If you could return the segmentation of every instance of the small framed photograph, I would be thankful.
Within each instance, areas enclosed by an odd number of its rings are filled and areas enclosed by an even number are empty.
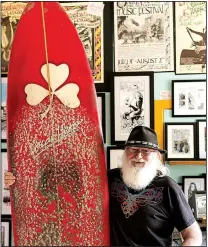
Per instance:
[[[206,81],[204,80],[189,80],[187,81],[183,80],[178,80],[176,81],[172,81],[172,116],[175,117],[201,117],[206,116]]]
[[[194,196],[194,192],[197,191],[202,191],[206,190],[206,177],[200,176],[182,176],[182,187],[186,198],[191,208],[193,213],[194,213],[194,203],[195,205]]]
[[[1,140],[2,142],[6,142],[7,137],[6,136],[6,108],[7,92],[7,78],[2,78],[1,87]]]
[[[124,143],[127,139],[132,129],[136,126],[140,125],[144,125],[150,127],[154,129],[154,98],[153,77],[153,73],[151,72],[142,73],[114,73],[112,78],[113,82],[111,84],[111,118],[112,122],[111,137],[111,144],[120,144]]]
[[[195,127],[195,123],[189,123],[191,122],[187,123],[165,123],[165,145],[167,152],[165,156],[167,161],[168,160],[195,160],[196,156],[195,147],[195,132],[196,134]]]
[[[194,191],[194,213],[195,217],[197,220],[201,220],[202,218],[206,218],[206,191]]]
[[[202,160],[206,160],[206,152],[207,146],[206,129],[206,120],[197,120],[196,123],[197,123],[196,130],[197,128],[196,134],[197,132],[197,155],[198,159]]]
[[[107,159],[108,169],[121,168],[122,164],[122,158],[124,150],[119,147],[115,146],[108,146],[107,149]]]
[[[11,218],[9,218],[1,217],[1,246],[12,246],[12,233],[11,235],[12,229],[12,225]]]
[[[105,93],[97,93],[97,97],[98,107],[99,114],[102,128],[104,143],[106,142],[106,120],[105,115],[106,117],[105,102]]]
[[[2,180],[2,185],[1,200],[2,210],[1,214],[4,215],[11,215],[11,211],[10,196],[10,190],[7,188],[5,188],[4,181],[4,172],[7,171],[8,171],[8,165],[7,154],[7,150],[5,149],[1,149],[1,156],[2,160],[1,161],[2,167],[2,171],[1,173],[2,177],[1,182]]]

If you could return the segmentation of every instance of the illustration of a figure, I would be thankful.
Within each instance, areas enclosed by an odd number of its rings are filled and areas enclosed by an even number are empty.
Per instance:
[[[188,194],[188,202],[191,208],[193,213],[194,213],[194,193],[192,192],[197,191],[197,187],[195,183],[193,182],[192,181],[189,185]]]
[[[156,19],[156,23],[152,25],[152,37],[153,37],[159,40],[160,36],[161,28],[161,20],[160,19]]]
[[[192,94],[190,93],[188,93],[188,108],[190,109],[194,109],[195,107],[195,100]]]
[[[128,98],[125,100],[125,104],[129,107],[129,111],[124,113],[124,118],[129,119],[130,119],[132,124],[134,123],[134,120],[137,120],[143,116],[144,112],[142,107],[143,105],[143,96],[139,90],[138,86],[136,85],[134,85],[134,90],[133,88],[134,93],[133,93],[132,97]]]

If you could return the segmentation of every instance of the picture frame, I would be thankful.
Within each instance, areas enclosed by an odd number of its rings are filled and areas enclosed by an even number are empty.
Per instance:
[[[174,71],[174,59],[173,14],[173,2],[155,2],[154,5],[156,12],[144,12],[142,11],[144,7],[143,3],[137,2],[114,2],[114,61],[115,72],[138,72],[146,71],[163,72]],[[145,2],[145,8],[152,8],[153,4],[151,2]]]
[[[111,94],[111,119],[112,123],[111,128],[111,144],[123,144],[127,139],[132,129],[136,126],[140,125],[144,125],[153,129],[154,129],[154,86],[153,73],[151,72],[123,73],[112,73]]]
[[[97,93],[97,97],[98,107],[99,114],[102,128],[103,136],[104,144],[106,141],[106,115],[105,100],[105,93]]]
[[[205,117],[206,115],[206,81],[204,80],[173,80],[172,83],[172,117]]]
[[[206,129],[206,120],[197,120],[196,123],[197,123],[196,130],[197,128],[196,134],[197,132],[197,158],[200,160],[206,160],[207,141],[206,132],[207,132]]]
[[[124,151],[125,150],[120,147],[116,146],[107,146],[107,166],[109,170],[112,169],[117,168],[121,168],[122,162],[122,156]]]
[[[10,218],[2,216],[1,217],[1,246],[12,246],[12,220],[10,216]]]
[[[175,2],[174,7],[175,20],[174,22],[175,56],[175,70],[176,74],[199,74],[206,73],[206,48],[204,44],[206,44],[204,38],[206,35],[204,31],[206,30],[206,2],[197,2],[196,4],[192,4],[192,2],[187,1],[183,2]]]
[[[192,192],[194,193],[194,215],[197,221],[198,220],[203,220],[201,219],[206,218],[206,191],[202,190],[204,191],[196,191]]]
[[[179,123],[165,123],[165,150],[167,150],[167,152],[165,155],[165,160],[169,161],[172,160],[195,160],[196,158],[196,148],[195,144],[196,138],[196,125],[197,124],[188,122],[186,123],[181,123],[177,122]]]
[[[7,129],[6,125],[7,127],[6,120],[6,110],[7,94],[7,83],[8,79],[4,77],[3,79],[2,77],[1,86],[1,142],[6,142],[7,136],[6,129]]]
[[[186,200],[188,201],[189,205],[190,206],[193,213],[194,213],[194,193],[192,192],[197,191],[202,191],[206,190],[206,177],[202,176],[182,176],[182,185],[183,191],[185,195]]]
[[[2,10],[1,14],[1,20],[2,36],[4,39],[2,38],[2,43],[1,64],[1,73],[2,75],[7,77],[8,73],[8,66],[10,58],[11,49],[14,36],[18,23],[23,12],[27,4],[26,2],[5,2],[1,3]]]
[[[8,167],[7,150],[5,149],[1,149],[1,163],[2,165],[1,170],[2,168],[1,174],[2,178],[1,179],[1,185],[2,189],[1,194],[1,201],[2,209],[1,214],[6,216],[10,216],[11,214],[11,209],[10,196],[10,192],[9,188],[5,188],[4,181],[4,172],[7,171],[8,171]]]

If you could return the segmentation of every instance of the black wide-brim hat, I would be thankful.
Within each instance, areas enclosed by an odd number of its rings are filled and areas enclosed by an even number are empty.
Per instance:
[[[118,145],[120,146],[118,147],[124,148],[130,146],[140,147],[152,149],[159,151],[161,153],[165,153],[168,151],[160,149],[158,144],[157,135],[153,129],[143,126],[135,126],[137,127],[133,128],[130,134],[128,139],[125,144]]]

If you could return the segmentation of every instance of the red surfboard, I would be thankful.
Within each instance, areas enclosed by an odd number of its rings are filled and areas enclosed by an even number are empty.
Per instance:
[[[84,49],[75,28],[58,2],[30,2],[26,7],[17,28],[12,47],[8,77],[7,114],[8,130],[7,128],[9,170],[15,174],[17,180],[11,188],[11,199],[14,241],[16,246],[73,246],[86,245],[109,246],[108,192],[106,168],[104,149],[100,122],[98,113],[95,87]]]

